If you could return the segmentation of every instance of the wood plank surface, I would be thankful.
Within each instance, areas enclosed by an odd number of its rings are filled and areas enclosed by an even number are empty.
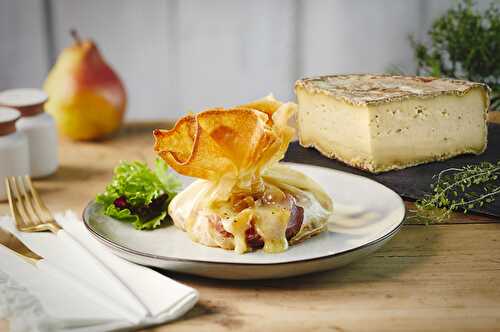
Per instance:
[[[335,271],[282,280],[242,282],[220,281],[172,275],[176,279],[198,289],[201,295],[201,302],[184,319],[171,325],[171,331],[256,331],[260,330],[285,331],[457,331],[465,330],[490,331],[500,328],[500,242],[498,238],[500,227],[499,223],[486,225],[405,226],[391,242],[376,253],[354,264]],[[152,331],[169,331],[168,325]]]
[[[221,281],[169,273],[164,274],[199,290],[201,297],[195,308],[180,320],[166,325],[149,328],[142,331],[256,331],[260,330],[279,331],[444,331],[500,331],[500,221],[485,217],[456,214],[444,224],[430,225],[406,224],[390,242],[374,254],[362,260],[338,270],[281,280],[243,281]],[[102,190],[111,177],[111,169],[122,159],[136,159],[151,162],[154,158],[152,128],[169,128],[168,123],[145,123],[126,126],[112,141],[77,143],[62,139],[60,146],[60,168],[54,176],[34,182],[52,211],[72,209],[80,213],[87,202]],[[0,215],[8,213],[7,205],[0,202]],[[0,331],[7,331],[7,322],[0,322]]]

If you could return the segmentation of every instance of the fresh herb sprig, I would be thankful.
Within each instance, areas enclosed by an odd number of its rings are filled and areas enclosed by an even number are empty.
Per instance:
[[[437,77],[450,77],[485,83],[492,89],[491,110],[500,110],[500,9],[497,1],[493,1],[487,9],[482,12],[474,8],[476,3],[471,0],[462,0],[435,21],[428,33],[430,39],[428,43],[417,41],[412,36],[410,39],[417,63],[417,75],[429,75]]]
[[[498,180],[500,176],[500,160],[495,163],[484,162],[479,164],[467,165],[461,168],[452,168],[444,170],[435,176],[435,182],[431,185],[432,193],[425,196],[415,204],[416,208],[410,218],[411,219],[415,218],[426,223],[441,222],[449,218],[452,212],[460,210],[466,213],[471,209],[481,207],[485,204],[493,202],[500,193],[500,183]]]

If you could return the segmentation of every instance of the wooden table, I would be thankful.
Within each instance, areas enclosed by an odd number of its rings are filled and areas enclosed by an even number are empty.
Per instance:
[[[416,331],[470,330],[479,331],[500,330],[500,221],[484,217],[455,214],[453,218],[442,224],[426,226],[407,222],[393,239],[381,249],[367,258],[338,270],[282,280],[244,281],[224,281],[167,273],[171,277],[200,291],[201,297],[196,307],[179,321],[150,329],[146,331],[304,331],[308,330],[321,331]],[[111,171],[118,161],[136,159],[151,162],[154,158],[151,130],[158,127],[166,128],[166,124],[145,123],[126,126],[118,136],[108,141],[88,143],[75,143],[63,140],[60,145],[60,168],[56,174],[46,179],[35,181],[52,212],[72,209],[80,213],[88,201],[104,188],[111,177]],[[4,202],[0,207],[0,214],[9,213]],[[6,321],[0,323],[0,330],[7,330]]]

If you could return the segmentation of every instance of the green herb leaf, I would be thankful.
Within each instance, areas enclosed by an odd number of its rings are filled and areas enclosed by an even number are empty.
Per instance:
[[[500,110],[500,44],[499,40],[500,32],[500,10],[498,6],[499,1],[493,1],[487,9],[483,11],[475,10],[475,2],[471,0],[462,0],[435,21],[428,33],[430,41],[426,44],[416,41],[413,37],[409,37],[417,63],[417,75],[429,75],[437,77],[443,76],[485,83],[492,89],[491,110]]]
[[[496,197],[500,195],[500,184],[497,180],[500,173],[500,160],[495,163],[483,162],[484,163],[467,165],[461,168],[453,168],[444,170],[435,176],[436,180],[433,184],[433,193],[425,196],[416,202],[416,209],[408,219],[419,219],[426,223],[437,222],[441,222],[449,218],[451,212],[460,210],[466,213],[471,209],[484,206],[486,204],[493,202]]]

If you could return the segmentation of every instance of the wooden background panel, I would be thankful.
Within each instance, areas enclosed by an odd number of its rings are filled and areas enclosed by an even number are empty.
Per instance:
[[[152,0],[148,1],[120,0],[1,0],[0,5],[0,89],[41,85],[55,57],[62,49],[70,44],[69,29],[75,26],[83,36],[95,39],[104,56],[118,72],[125,82],[129,93],[129,104],[127,119],[175,119],[189,110],[196,111],[209,106],[227,106],[274,92],[278,98],[293,99],[293,83],[297,78],[307,75],[354,72],[384,72],[394,64],[410,74],[414,70],[413,55],[407,37],[411,32],[420,39],[424,37],[433,20],[447,10],[454,0],[391,1],[387,0],[319,1],[291,0],[266,1],[194,0]],[[479,8],[486,8],[493,0],[477,0]]]
[[[229,106],[274,92],[278,98],[288,99],[292,98],[292,85],[297,76],[294,67],[297,55],[294,32],[296,2],[284,0],[276,1],[265,1],[237,2],[228,0],[208,1],[190,1],[179,1],[178,22],[178,68],[179,110],[184,111],[189,110],[198,111],[209,106]]]
[[[96,41],[104,57],[116,70],[125,82],[129,98],[128,119],[149,118],[153,117],[160,118],[168,117],[168,112],[172,96],[169,93],[168,85],[172,78],[169,74],[169,50],[173,47],[167,42],[170,33],[168,17],[174,14],[170,11],[175,10],[175,2],[156,0],[146,2],[129,0],[101,0],[75,1],[51,0],[52,8],[55,54],[72,43],[69,33],[70,28],[77,28],[82,37],[90,37]]]
[[[331,73],[355,73],[362,72],[383,73],[393,64],[408,72],[414,72],[413,55],[407,36],[411,33],[417,33],[422,29],[421,24],[422,17],[426,15],[423,11],[425,7],[422,1],[392,1],[388,0],[372,2],[366,1],[324,1],[304,1],[303,35],[301,41],[303,72],[304,76]]]
[[[0,3],[0,90],[15,87],[36,87],[40,86],[46,75],[49,62],[48,57],[47,42],[43,1],[21,0],[14,1],[10,0],[2,0]]]

